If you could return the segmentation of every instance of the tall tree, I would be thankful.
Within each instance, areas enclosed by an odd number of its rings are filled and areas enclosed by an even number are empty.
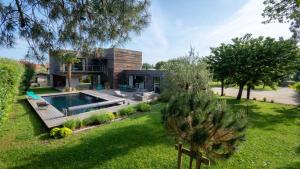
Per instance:
[[[208,82],[210,81],[211,77],[206,64],[200,60],[192,49],[188,56],[178,58],[167,62],[164,66],[164,70],[166,73],[166,78],[169,86],[163,91],[172,94],[166,107],[162,111],[162,119],[165,127],[170,134],[174,136],[177,142],[183,142],[189,144],[191,153],[200,156],[205,156],[213,160],[219,158],[229,157],[234,151],[237,145],[244,137],[244,131],[246,124],[246,118],[244,113],[240,112],[231,112],[227,110],[224,102],[216,100],[212,92],[209,88]],[[192,156],[189,163],[192,164]]]
[[[153,68],[153,65],[152,65],[148,63],[143,63],[142,65],[142,69],[148,70]]]
[[[70,48],[81,51],[88,51],[97,47],[100,47],[104,44],[118,45],[123,43],[130,39],[133,32],[138,34],[148,25],[150,17],[148,10],[150,4],[148,0],[57,0],[53,1],[45,0],[36,1],[28,0],[9,0],[5,2],[0,1],[0,46],[14,47],[17,37],[23,38],[29,43],[29,50],[27,56],[40,60],[45,59],[45,54],[51,49],[53,50]]]
[[[72,51],[73,52],[69,51],[56,51],[55,50],[56,54],[55,56],[59,56],[58,57],[61,61],[62,63],[66,64],[67,68],[67,76],[68,86],[67,90],[70,91],[72,91],[71,81],[72,77],[72,68],[73,64],[78,63],[80,61],[77,56],[78,52],[77,53]]]
[[[222,54],[218,53],[217,54],[212,54],[207,60],[217,61],[219,62],[211,62],[217,64],[211,66],[217,68],[222,66],[224,62],[228,63],[227,67],[222,67],[229,72],[226,77],[230,83],[237,84],[239,87],[239,91],[236,99],[241,99],[242,93],[245,86],[247,86],[247,98],[250,99],[250,92],[252,88],[257,85],[261,84],[273,87],[275,83],[279,82],[282,79],[294,73],[299,65],[299,49],[295,40],[290,39],[286,40],[282,39],[276,40],[272,38],[263,38],[265,37],[252,38],[250,34],[246,34],[244,37],[238,38],[234,38],[232,44],[227,45],[228,49],[225,51],[219,50]],[[228,55],[228,51],[231,53]],[[212,52],[216,53],[214,50]]]
[[[295,38],[299,43],[300,41],[300,28],[299,30],[300,24],[300,1],[298,0],[264,0],[265,9],[264,10],[262,14],[267,20],[263,22],[265,23],[269,23],[273,21],[277,21],[281,23],[290,22],[290,29],[293,34],[293,38]]]
[[[155,67],[153,67],[157,70],[160,70],[166,62],[164,61],[158,61],[155,65]]]
[[[228,44],[221,44],[220,46],[215,48],[211,48],[211,56],[208,56],[206,59],[207,63],[211,66],[209,66],[213,73],[214,80],[215,79],[221,81],[221,96],[225,95],[224,94],[224,85],[226,80],[230,77],[233,72],[232,71],[232,62],[231,58],[232,58],[233,51],[230,45]]]

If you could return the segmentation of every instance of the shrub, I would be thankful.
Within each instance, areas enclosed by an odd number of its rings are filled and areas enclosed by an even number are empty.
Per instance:
[[[72,135],[73,131],[70,129],[66,127],[64,127],[60,129],[59,133],[61,138],[68,137],[66,136]]]
[[[93,115],[88,118],[83,120],[83,125],[85,126],[98,124],[97,119],[97,115]]]
[[[125,107],[127,108],[122,108],[124,109],[119,110],[119,113],[121,116],[133,114],[135,111],[136,110],[132,107]]]
[[[116,115],[115,114],[111,112],[108,112],[106,113],[108,117],[110,120],[110,121],[115,119],[116,117]]]
[[[61,127],[63,128],[53,128],[50,132],[50,136],[56,139],[58,138],[62,138],[66,137],[70,135],[72,135],[73,131],[70,129],[66,127]]]
[[[77,119],[76,122],[76,129],[82,128],[84,125],[83,124],[83,120],[79,119]]]
[[[264,96],[263,101],[266,102],[267,100],[266,96],[265,98]]]
[[[113,111],[114,119],[119,118],[120,115],[119,112],[114,112]]]
[[[104,113],[97,115],[93,115],[88,118],[84,120],[83,121],[82,123],[84,126],[93,125],[101,124],[106,123],[114,119],[115,117],[115,115],[113,113],[109,112],[108,113]]]
[[[272,100],[269,102],[274,103],[274,100]]]
[[[68,128],[72,130],[74,130],[76,127],[76,120],[72,119],[69,119],[71,120],[66,120],[68,121],[64,122],[63,126]]]
[[[0,58],[0,125],[6,120],[10,111],[13,102],[18,92],[19,86],[21,82],[23,73],[24,73],[24,68],[21,64],[16,61],[9,59],[4,58]]]
[[[53,128],[52,130],[51,128],[50,135],[50,136],[56,138],[60,138],[60,133],[59,135],[60,129],[61,128]]]
[[[254,100],[256,100],[255,96],[253,99]]]
[[[300,82],[298,82],[294,84],[293,87],[295,90],[300,91]]]
[[[114,119],[114,115],[111,113],[104,113],[106,114],[101,114],[97,115],[97,122],[100,124],[106,123]]]
[[[79,119],[69,119],[71,120],[67,120],[64,124],[63,126],[69,128],[73,130],[75,129],[79,129],[79,128],[83,127],[83,121]]]
[[[142,112],[146,112],[151,110],[151,106],[149,104],[145,103],[141,103],[136,106],[136,110]]]

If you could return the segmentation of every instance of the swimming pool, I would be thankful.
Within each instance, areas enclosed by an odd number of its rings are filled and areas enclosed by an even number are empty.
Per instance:
[[[66,109],[70,107],[76,106],[89,104],[106,101],[105,99],[97,98],[93,96],[82,93],[74,93],[70,94],[65,94],[57,95],[45,96],[41,97],[46,100],[48,103],[52,105],[57,109],[63,113],[63,109]],[[77,114],[89,111],[94,109],[96,108],[87,108],[83,109],[77,110],[70,112],[73,114]]]

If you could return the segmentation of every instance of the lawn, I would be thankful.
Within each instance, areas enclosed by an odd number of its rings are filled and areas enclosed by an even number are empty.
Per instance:
[[[268,87],[270,86],[257,85],[254,90],[270,91],[274,90],[278,90],[280,87],[278,86],[273,87],[275,88]],[[221,82],[211,82],[209,83],[210,87],[221,87]],[[231,85],[229,86],[225,86],[225,89],[228,88],[232,87],[238,89],[239,87],[235,85]],[[247,87],[247,86],[245,86],[244,88],[246,91]]]
[[[177,155],[174,146],[173,139],[167,135],[161,124],[159,111],[163,104],[159,104],[153,105],[152,111],[147,113],[134,115],[127,119],[122,121],[116,122],[73,135],[64,139],[53,140],[48,137],[48,132],[38,117],[31,109],[23,97],[19,97],[18,101],[16,102],[8,120],[0,130],[0,168],[54,168],[82,168],[119,169],[123,168],[130,169],[145,169],[150,168],[165,169],[175,168]],[[243,101],[239,102],[229,98],[227,98],[229,105],[235,105],[235,108],[245,108],[248,104],[249,116],[249,127],[246,134],[247,136],[246,141],[242,143],[236,154],[228,160],[219,162],[210,168],[214,169],[231,168],[300,168],[300,109],[292,106],[252,101],[248,102]],[[186,168],[188,159],[184,158],[185,169]]]

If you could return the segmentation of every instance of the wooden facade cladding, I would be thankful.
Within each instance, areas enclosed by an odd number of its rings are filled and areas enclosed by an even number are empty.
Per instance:
[[[127,70],[140,70],[142,66],[142,52],[137,51],[133,51],[129,50],[121,49],[114,48],[114,53],[113,64],[114,62],[113,71],[113,88],[118,88],[121,81],[122,75],[122,71]]]
[[[105,79],[106,82],[108,82],[110,87],[116,89],[118,88],[122,78],[122,71],[127,70],[140,70],[142,66],[142,52],[116,48],[111,48],[107,49],[103,49],[103,54],[100,58],[95,55],[87,57],[82,57],[82,69],[78,70],[72,70],[72,76],[94,75],[96,76],[100,75],[101,79]],[[60,61],[55,52],[49,51],[49,62],[50,76],[53,79],[53,75],[59,75],[65,77],[66,75],[66,71],[64,71],[64,64]],[[53,86],[53,81],[52,79],[52,84]]]

